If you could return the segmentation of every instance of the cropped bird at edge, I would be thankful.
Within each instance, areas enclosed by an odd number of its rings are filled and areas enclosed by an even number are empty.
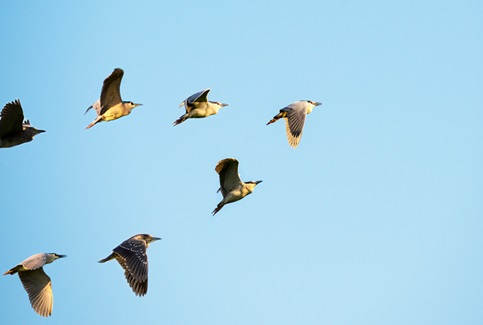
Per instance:
[[[286,122],[286,132],[289,144],[291,147],[296,148],[301,140],[303,128],[305,123],[306,115],[312,112],[312,109],[316,106],[322,105],[322,103],[309,100],[302,100],[290,104],[287,106],[281,109],[279,113],[271,120],[266,125],[272,124],[281,118],[284,118]]]
[[[48,317],[51,315],[53,307],[53,296],[51,280],[49,276],[43,271],[43,266],[52,262],[60,258],[66,257],[66,255],[61,255],[54,253],[39,253],[31,256],[13,268],[5,272],[4,275],[18,273],[20,279],[28,295],[31,305],[35,312],[41,316]]]
[[[120,86],[124,71],[117,67],[104,81],[101,93],[100,99],[86,109],[85,115],[92,107],[97,113],[97,118],[85,128],[88,129],[100,122],[105,121],[105,122],[114,120],[129,115],[134,108],[143,105],[138,103],[134,103],[131,101],[124,101],[121,99]]]
[[[16,146],[21,144],[32,141],[37,134],[45,132],[46,131],[37,129],[31,126],[29,120],[24,121],[24,116],[21,104],[19,99],[18,99],[5,105],[0,114],[0,148],[7,148]]]
[[[153,242],[162,239],[157,237],[154,237],[148,234],[138,234],[126,240],[114,249],[112,254],[105,258],[99,261],[99,263],[104,263],[115,258],[124,270],[125,277],[129,285],[137,296],[143,296],[147,293],[148,285],[148,259],[146,251],[149,245]]]
[[[245,182],[241,181],[238,172],[238,168],[239,162],[233,158],[227,158],[218,162],[214,170],[219,174],[220,182],[220,187],[218,191],[222,193],[223,197],[222,201],[217,206],[212,213],[213,216],[221,210],[224,205],[237,201],[252,193],[256,185],[262,182],[261,180],[257,181],[251,181]]]
[[[212,101],[208,101],[207,96],[211,89],[208,88],[192,95],[182,102],[179,107],[185,106],[186,113],[180,117],[180,118],[173,122],[174,126],[179,124],[183,122],[189,118],[204,118],[218,113],[219,109],[223,107],[228,106],[228,104],[217,102]]]

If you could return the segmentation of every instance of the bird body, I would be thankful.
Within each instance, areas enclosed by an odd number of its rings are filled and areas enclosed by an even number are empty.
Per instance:
[[[273,123],[283,117],[286,121],[286,132],[289,145],[296,149],[301,139],[306,116],[307,114],[311,113],[314,107],[322,104],[319,102],[314,102],[310,100],[302,100],[290,104],[287,106],[281,109],[279,113],[272,118],[267,124],[268,125]]]
[[[4,275],[10,274],[12,275],[18,273],[20,279],[26,291],[27,291],[32,308],[40,315],[46,317],[51,316],[53,305],[53,297],[51,281],[50,277],[44,272],[43,267],[45,265],[51,263],[57,259],[65,257],[65,255],[61,255],[54,253],[38,253],[26,259],[13,268],[5,272]]]
[[[93,108],[97,113],[96,119],[86,127],[86,129],[90,128],[96,124],[103,121],[111,121],[129,115],[134,108],[143,104],[136,104],[130,101],[122,101],[120,93],[120,85],[124,72],[121,68],[116,68],[111,75],[104,80],[100,99],[87,108],[86,113]]]
[[[40,133],[45,132],[44,130],[39,130],[31,126],[29,120],[23,121],[24,116],[20,101],[18,99],[5,105],[0,114],[0,148],[8,148],[32,141],[35,136]]]
[[[147,293],[148,283],[148,260],[146,250],[151,242],[162,239],[146,234],[138,234],[126,240],[114,249],[112,253],[105,258],[100,260],[99,263],[104,263],[115,258],[124,270],[125,278],[135,294],[138,296],[143,296]]]
[[[173,121],[173,125],[177,125],[183,122],[189,118],[202,118],[210,116],[218,113],[219,109],[229,105],[220,102],[208,101],[207,96],[210,90],[209,88],[192,95],[182,102],[179,107],[184,106],[186,113],[174,122]]]
[[[233,158],[227,158],[218,162],[217,166],[215,167],[215,171],[219,174],[220,182],[220,190],[223,196],[222,200],[212,212],[213,216],[221,210],[224,205],[240,200],[254,191],[255,186],[263,181],[254,181],[244,182],[239,179],[238,168],[239,162]]]

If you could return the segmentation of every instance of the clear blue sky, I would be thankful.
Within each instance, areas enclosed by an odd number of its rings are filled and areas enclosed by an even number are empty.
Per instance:
[[[55,301],[53,315],[47,320],[35,315],[17,276],[0,277],[0,323],[94,324],[148,322],[163,324],[483,324],[483,175],[482,171],[483,107],[483,4],[479,1],[301,1],[202,1],[4,1],[0,4],[1,106],[19,97],[31,125],[47,130],[30,143],[0,151],[1,187],[0,268],[2,273],[36,252],[55,252],[69,256],[44,268],[52,279]],[[117,263],[98,264],[118,243],[139,232],[164,238],[149,247],[149,289],[146,297],[136,297],[129,288]],[[84,116],[85,109],[99,97],[103,80],[118,66],[126,71],[121,87],[123,99],[145,104],[127,117],[83,130],[96,117],[92,111]],[[215,164],[226,156],[239,159],[242,180],[263,180],[252,195],[223,209],[214,219],[210,213],[221,198]],[[301,98],[324,102],[308,116],[302,140],[296,151],[288,146],[283,122],[264,126],[284,106]],[[177,106],[189,95],[211,87],[210,99],[231,104],[216,115],[202,120],[189,120],[175,128],[170,124],[183,113]]]

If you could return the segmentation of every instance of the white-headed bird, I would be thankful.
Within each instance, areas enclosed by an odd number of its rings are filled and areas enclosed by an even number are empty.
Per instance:
[[[290,104],[287,106],[281,109],[279,113],[271,120],[266,125],[272,124],[281,118],[285,118],[286,122],[286,132],[289,144],[291,147],[296,148],[301,140],[303,128],[305,123],[306,115],[312,112],[312,109],[316,106],[322,105],[322,103],[309,100],[302,100]]]
[[[88,108],[85,113],[87,113],[92,107],[97,113],[97,118],[85,128],[88,129],[100,122],[105,121],[110,121],[115,120],[124,116],[129,115],[134,108],[143,104],[137,104],[130,101],[123,101],[120,92],[120,86],[124,71],[117,67],[104,81],[101,93],[100,99]]]
[[[218,162],[214,170],[219,174],[220,183],[220,187],[218,191],[222,191],[223,199],[212,212],[213,216],[222,209],[224,205],[237,201],[252,193],[256,185],[262,182],[261,180],[257,181],[251,181],[245,182],[241,181],[238,172],[239,161],[233,158],[227,158]]]
[[[13,268],[5,272],[4,275],[18,273],[20,279],[28,295],[32,307],[36,313],[47,318],[51,315],[53,307],[53,296],[51,280],[49,276],[43,271],[43,266],[52,262],[60,258],[66,257],[65,255],[61,255],[54,253],[38,253],[26,259]]]
[[[223,107],[228,106],[228,104],[217,102],[212,101],[208,101],[207,96],[210,90],[209,88],[192,95],[182,102],[179,106],[180,107],[184,106],[186,113],[180,117],[180,118],[173,122],[174,126],[179,124],[183,122],[189,118],[202,118],[210,116],[218,113],[219,109]]]

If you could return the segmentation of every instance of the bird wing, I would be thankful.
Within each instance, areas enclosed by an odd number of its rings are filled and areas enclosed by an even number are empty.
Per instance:
[[[44,266],[46,262],[46,254],[44,253],[40,253],[33,255],[28,258],[19,264],[26,268],[24,269],[31,270],[36,270]]]
[[[125,271],[125,276],[130,286],[137,295],[144,295],[147,291],[148,269],[148,260],[146,252],[146,246],[144,241],[132,239],[128,239],[113,250],[117,254],[116,259]]]
[[[124,73],[122,69],[116,68],[109,77],[105,78],[103,85],[100,98],[101,106],[100,115],[104,114],[109,108],[113,106],[122,102],[120,91],[120,86],[122,78]]]
[[[32,308],[40,315],[46,317],[50,316],[52,312],[53,302],[53,295],[52,291],[51,280],[49,276],[43,271],[43,268],[40,268],[36,270],[26,271],[22,271],[18,273],[21,281],[26,291],[27,291]]]
[[[209,88],[204,90],[203,90],[192,95],[186,99],[184,103],[185,105],[186,113],[188,113],[193,109],[195,108],[195,103],[198,102],[207,102],[207,96],[210,90]]]
[[[11,133],[19,132],[23,130],[23,121],[24,117],[22,108],[19,100],[18,99],[14,101],[6,104],[2,110],[0,114],[0,138],[1,138]]]
[[[87,108],[87,110],[86,110],[84,115],[91,109],[93,108],[97,113],[99,116],[101,109],[101,101],[99,98],[97,101]]]
[[[293,147],[297,147],[300,141],[303,129],[306,116],[306,107],[301,103],[296,103],[288,106],[281,110],[279,110],[287,113],[286,120],[286,132],[289,144]]]
[[[239,163],[236,159],[232,158],[227,158],[218,162],[217,166],[215,167],[215,171],[219,174],[220,182],[220,189],[224,198],[227,193],[231,191],[235,188],[240,185],[241,181],[238,172],[238,167]]]

